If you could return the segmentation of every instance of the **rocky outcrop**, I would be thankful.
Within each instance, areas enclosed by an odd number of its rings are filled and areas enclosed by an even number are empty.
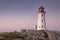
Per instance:
[[[14,32],[2,34],[0,35],[0,39],[3,40],[60,40],[60,32],[47,30],[23,30],[20,32]]]
[[[39,31],[35,30],[29,30],[25,32],[22,32],[25,33],[26,35],[24,38],[24,40],[60,40],[60,33],[58,32],[46,30],[37,30]],[[28,34],[26,34],[26,33],[27,33]],[[23,35],[24,34],[22,34],[22,35]]]

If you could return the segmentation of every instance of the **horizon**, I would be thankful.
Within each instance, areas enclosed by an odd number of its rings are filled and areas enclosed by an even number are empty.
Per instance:
[[[34,26],[37,25],[37,15],[39,7],[43,6],[44,7],[46,12],[45,16],[46,20],[46,28],[49,30],[60,31],[60,0],[0,0],[0,32],[7,32],[16,31],[20,31],[22,29],[34,29]]]

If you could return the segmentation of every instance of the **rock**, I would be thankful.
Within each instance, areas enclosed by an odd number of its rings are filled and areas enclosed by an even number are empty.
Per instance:
[[[23,39],[28,40],[60,40],[60,32],[51,31],[47,30],[29,30],[26,32],[27,36]]]

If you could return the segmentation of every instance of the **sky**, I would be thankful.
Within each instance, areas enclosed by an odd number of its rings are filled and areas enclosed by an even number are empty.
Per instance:
[[[45,13],[46,23],[46,29],[49,30],[60,31],[60,0],[0,0],[0,32],[7,32],[16,31],[20,31],[22,29],[34,29],[34,26],[37,25],[37,16],[39,7],[43,6],[45,9],[46,15]]]

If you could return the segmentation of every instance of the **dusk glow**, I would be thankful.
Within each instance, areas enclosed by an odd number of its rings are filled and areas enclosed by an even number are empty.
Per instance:
[[[60,0],[0,0],[0,32],[12,31],[16,31],[14,30],[19,31],[22,29],[33,29],[36,24],[37,26],[37,17],[38,9],[41,5],[42,6],[44,7],[46,12],[46,17],[45,15],[46,19],[46,25],[48,30],[53,30],[60,31]]]

